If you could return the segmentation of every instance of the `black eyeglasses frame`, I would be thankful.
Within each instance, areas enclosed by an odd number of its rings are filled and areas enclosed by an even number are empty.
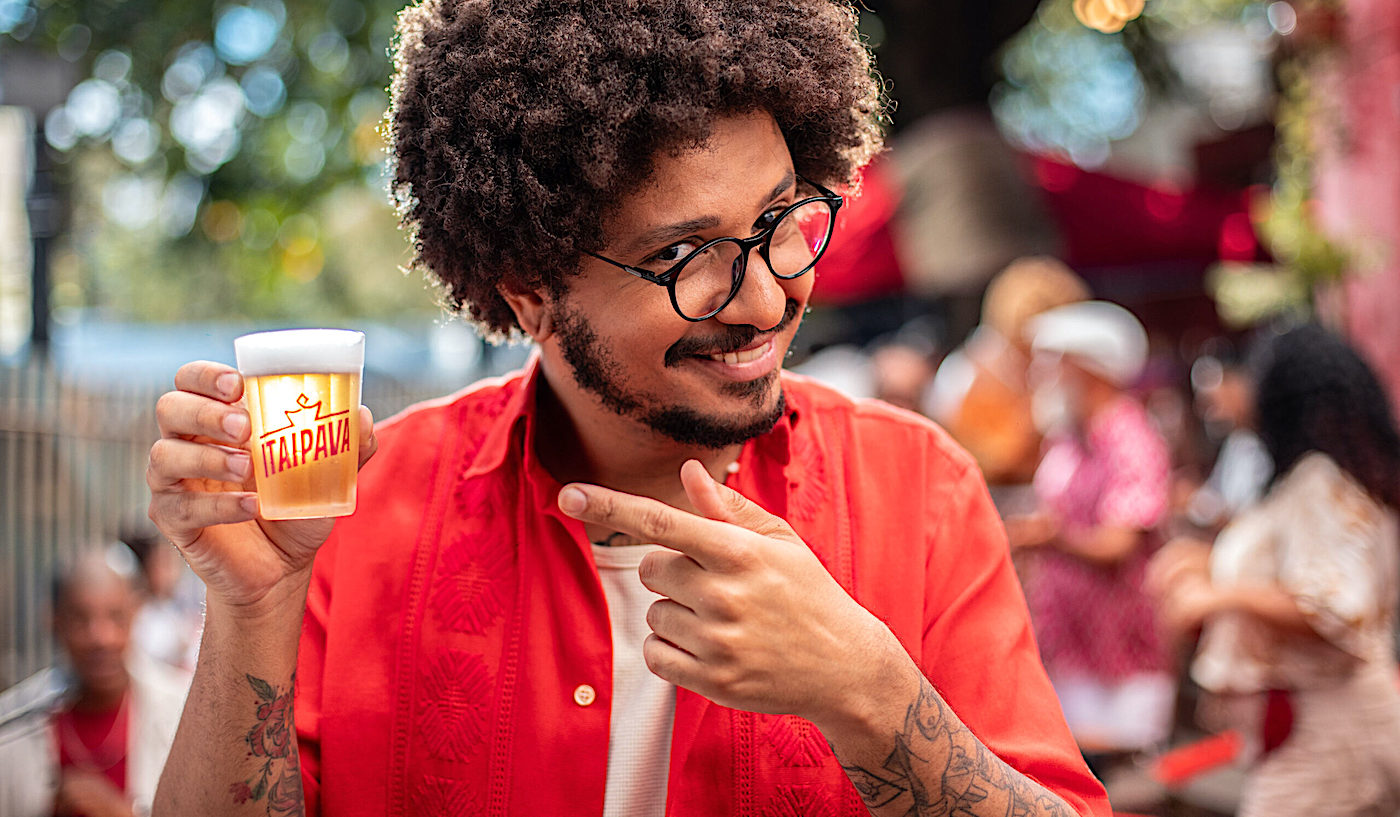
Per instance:
[[[771,226],[748,238],[721,237],[705,242],[662,273],[658,274],[608,258],[600,254],[585,250],[584,254],[614,266],[637,277],[667,289],[674,311],[683,319],[690,322],[701,322],[715,316],[729,305],[741,289],[747,269],[749,253],[756,248],[772,275],[783,280],[793,280],[811,271],[824,254],[835,231],[836,216],[845,198],[814,182],[797,175],[798,180],[817,190],[819,195],[805,198],[791,204],[780,213]],[[679,305],[675,290],[680,270],[695,257],[715,246],[727,242],[737,244],[740,248],[739,263],[734,273],[730,293],[718,307],[701,317],[692,317],[685,314]],[[769,242],[778,224],[791,212],[814,201],[825,202],[830,209],[831,225],[826,237],[808,265],[795,274],[781,275],[774,270],[769,255]]]

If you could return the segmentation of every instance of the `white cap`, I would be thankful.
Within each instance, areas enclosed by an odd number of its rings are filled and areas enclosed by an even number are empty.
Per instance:
[[[364,351],[364,334],[358,331],[330,329],[295,329],[255,333],[236,338],[234,342],[237,364],[241,373],[247,376],[297,373],[351,373],[362,371]]]
[[[1051,309],[1032,319],[1026,330],[1034,350],[1070,356],[1082,368],[1120,387],[1131,385],[1141,373],[1147,359],[1148,343],[1146,332],[1139,321],[1127,309],[1107,301],[1084,301]]]

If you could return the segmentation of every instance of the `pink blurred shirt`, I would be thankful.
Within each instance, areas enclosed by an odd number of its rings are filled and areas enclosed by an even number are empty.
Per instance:
[[[1075,535],[1103,525],[1147,530],[1139,548],[1118,564],[1105,567],[1048,547],[1036,553],[1026,593],[1043,659],[1052,678],[1069,674],[1085,675],[1104,681],[1116,681],[1138,673],[1162,671],[1168,667],[1168,655],[1157,630],[1154,610],[1141,587],[1147,560],[1160,540],[1155,533],[1167,510],[1170,465],[1167,445],[1140,403],[1125,397],[1094,416],[1084,437],[1067,436],[1052,440],[1032,483],[1042,506],[1059,518],[1063,530]]]

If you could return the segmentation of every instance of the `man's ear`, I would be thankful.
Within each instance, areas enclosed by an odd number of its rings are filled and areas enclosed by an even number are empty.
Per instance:
[[[552,317],[553,301],[543,295],[537,290],[514,292],[503,284],[498,284],[497,288],[499,293],[512,310],[522,330],[537,343],[541,343],[553,333]]]

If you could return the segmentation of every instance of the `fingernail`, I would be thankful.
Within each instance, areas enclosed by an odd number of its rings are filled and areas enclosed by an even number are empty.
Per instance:
[[[216,386],[219,392],[231,398],[235,393],[239,382],[239,376],[231,372],[220,375],[216,380]]]
[[[239,478],[246,478],[250,470],[250,458],[248,454],[244,453],[237,453],[228,456],[228,466],[231,473]]]
[[[567,513],[574,514],[584,511],[587,506],[587,497],[579,488],[567,487],[560,491],[558,501],[559,507]]]
[[[223,419],[222,424],[225,431],[235,440],[241,440],[248,427],[248,418],[241,413],[235,412],[229,414]]]
[[[250,495],[241,498],[239,505],[248,513],[256,515],[258,510],[258,503],[256,495]]]

